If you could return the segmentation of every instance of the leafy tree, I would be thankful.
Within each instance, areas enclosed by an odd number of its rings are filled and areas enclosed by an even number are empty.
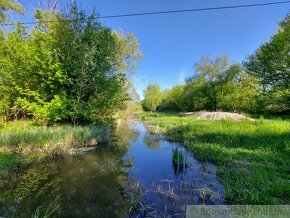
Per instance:
[[[130,99],[127,91],[129,87],[129,81],[126,72],[133,71],[135,63],[140,56],[137,39],[131,34],[126,36],[116,33],[112,33],[110,29],[106,28],[96,21],[96,14],[87,16],[84,11],[79,11],[76,5],[73,4],[69,13],[60,18],[59,22],[52,28],[52,33],[57,41],[56,47],[59,48],[59,55],[62,65],[62,70],[69,76],[69,83],[67,83],[65,88],[70,104],[69,112],[71,121],[75,124],[80,122],[84,122],[96,120],[111,116],[117,111],[126,107],[126,101]]]
[[[208,110],[215,110],[219,109],[229,111],[255,111],[255,102],[257,87],[257,82],[255,78],[247,74],[242,66],[238,64],[228,64],[227,56],[219,56],[214,60],[212,60],[208,57],[206,57],[196,64],[196,73],[187,79],[187,83],[184,85],[176,86],[164,93],[164,98],[159,108],[163,110],[189,111]]]
[[[163,97],[161,89],[159,85],[157,84],[152,84],[148,85],[144,92],[144,96],[143,105],[144,108],[151,111],[151,113],[156,110],[156,109],[159,105],[161,102]]]
[[[1,84],[0,88],[2,91],[6,108],[5,113],[7,118],[10,119],[26,116],[34,116],[34,118],[58,120],[58,118],[50,116],[54,116],[49,112],[53,112],[47,109],[51,107],[55,108],[60,97],[59,88],[61,85],[67,82],[67,77],[61,73],[59,61],[55,55],[56,51],[53,47],[53,38],[50,36],[36,29],[34,29],[30,35],[24,26],[18,25],[15,32],[9,33],[5,42],[5,54],[2,54],[0,65],[1,65],[0,76]]]
[[[195,64],[195,75],[191,77],[187,78],[187,83],[195,84],[195,83],[199,84],[198,88],[198,92],[201,98],[203,98],[203,104],[206,109],[212,110],[216,111],[219,106],[218,104],[219,94],[222,93],[223,85],[225,84],[227,75],[227,70],[229,66],[228,60],[227,56],[217,56],[213,61],[209,56],[205,56],[200,61]]]
[[[209,104],[209,100],[205,90],[205,78],[203,77],[198,77],[200,78],[192,79],[193,78],[188,79],[186,84],[184,88],[183,100],[185,107],[186,111],[192,111],[205,110],[210,108]]]
[[[16,3],[10,0],[0,0],[0,23],[3,23],[6,19],[6,12],[10,10],[14,11],[18,13],[24,13],[24,8],[18,3]]]
[[[242,65],[238,64],[233,64],[227,69],[223,84],[223,88],[221,93],[219,93],[219,107],[225,111],[250,112],[255,112],[257,92],[258,85],[257,81],[254,77],[247,75],[246,71]]]
[[[289,97],[290,82],[290,13],[280,23],[279,28],[276,34],[271,37],[270,41],[260,46],[255,53],[249,56],[244,63],[245,67],[248,69],[248,73],[256,77],[259,81],[260,87],[259,91],[260,95],[259,99],[259,103],[261,106],[260,111],[265,112],[283,112],[290,110],[290,95]]]
[[[183,104],[184,86],[182,85],[177,85],[169,89],[164,91],[163,94],[163,99],[161,103],[158,107],[158,109],[163,110],[180,111],[184,111],[185,109]]]
[[[205,82],[204,91],[205,92],[207,96],[209,101],[208,104],[209,109],[216,111],[218,107],[218,95],[222,88],[224,83],[225,77],[225,73],[228,68],[229,65],[227,56],[218,56],[213,60],[208,56],[204,57],[202,60],[195,64],[195,73],[197,77],[202,78],[203,78]]]
[[[66,14],[61,14],[51,11],[42,11],[38,10],[35,17],[39,20],[39,24],[30,33],[24,25],[18,25],[15,31],[10,33],[6,36],[0,31],[1,50],[0,55],[0,89],[1,93],[0,112],[8,119],[15,119],[23,117],[30,117],[45,122],[71,122],[75,124],[87,122],[95,122],[110,119],[117,111],[127,107],[126,103],[130,98],[128,91],[131,85],[130,74],[134,72],[135,67],[141,56],[136,38],[131,34],[126,35],[114,32],[99,23],[96,19],[96,13],[88,16],[73,3],[70,11]],[[52,18],[58,22],[44,22]]]

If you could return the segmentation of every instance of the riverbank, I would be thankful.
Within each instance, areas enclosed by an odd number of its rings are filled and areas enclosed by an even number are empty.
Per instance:
[[[0,170],[10,170],[38,160],[41,160],[47,157],[68,155],[73,153],[77,149],[90,146],[95,146],[99,143],[109,140],[110,127],[105,125],[95,126],[78,126],[74,127],[69,125],[54,126],[50,127],[43,126],[39,126],[32,121],[15,121],[6,123],[0,125]]]
[[[289,204],[290,200],[289,172],[290,160],[290,120],[269,120],[259,119],[255,121],[246,120],[240,121],[222,120],[218,121],[204,120],[199,120],[193,117],[181,117],[176,113],[140,113],[139,117],[148,122],[155,125],[159,131],[163,132],[170,140],[183,142],[188,149],[193,152],[194,156],[198,159],[204,161],[211,161],[218,165],[218,176],[224,184],[226,189],[225,198],[235,204]]]

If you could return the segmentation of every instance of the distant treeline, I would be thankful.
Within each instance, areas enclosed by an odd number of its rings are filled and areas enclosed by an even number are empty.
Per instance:
[[[186,79],[186,84],[182,85],[177,85],[170,89],[162,91],[159,85],[155,84],[149,85],[144,93],[143,107],[148,110],[194,111],[203,110],[207,110],[214,111],[218,110],[254,113],[290,113],[290,13],[280,23],[277,33],[272,36],[270,41],[262,45],[251,55],[247,57],[243,63],[230,63],[227,56],[218,56],[214,59],[208,56],[202,58],[199,62],[195,64],[195,70],[194,74]]]
[[[129,99],[128,90],[131,85],[129,74],[134,71],[137,63],[142,55],[139,50],[139,45],[133,34],[125,34],[113,31],[97,21],[97,14],[93,13],[89,15],[84,11],[79,9],[74,2],[68,11],[64,12],[53,10],[37,10],[35,17],[39,23],[31,28],[19,23],[13,31],[5,31],[0,28],[0,115],[6,120],[10,120],[22,118],[32,118],[44,123],[69,122],[74,124],[83,123],[91,123],[110,118],[119,110],[123,109]],[[1,11],[5,9],[11,9],[17,11],[11,3],[4,5],[0,2]],[[6,13],[2,13],[2,18],[0,22],[4,22]]]

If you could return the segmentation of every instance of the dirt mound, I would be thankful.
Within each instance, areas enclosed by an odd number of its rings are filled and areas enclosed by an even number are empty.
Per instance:
[[[249,118],[241,114],[228,112],[211,112],[201,111],[199,112],[191,112],[181,113],[182,116],[195,116],[200,119],[220,120],[225,119],[229,119],[239,121],[246,119],[248,119]]]

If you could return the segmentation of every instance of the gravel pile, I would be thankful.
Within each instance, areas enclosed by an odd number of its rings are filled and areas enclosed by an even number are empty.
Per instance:
[[[215,120],[229,119],[233,120],[240,121],[244,119],[245,119],[249,118],[243,115],[238,113],[224,112],[211,112],[201,111],[199,112],[191,112],[181,113],[182,116],[194,116],[200,119],[204,119]]]

